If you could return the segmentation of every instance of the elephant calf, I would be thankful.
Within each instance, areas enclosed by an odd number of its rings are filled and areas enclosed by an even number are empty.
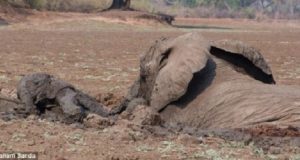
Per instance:
[[[40,114],[44,112],[49,105],[57,105],[61,106],[63,112],[67,117],[75,119],[78,121],[80,121],[85,117],[88,112],[95,113],[106,118],[110,113],[100,104],[93,98],[86,94],[78,90],[73,86],[65,82],[50,75],[42,73],[34,73],[36,74],[25,75],[20,81],[18,85],[17,90],[18,97],[26,106],[25,113],[36,113]]]

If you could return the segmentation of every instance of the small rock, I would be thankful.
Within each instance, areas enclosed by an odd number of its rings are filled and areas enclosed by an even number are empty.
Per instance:
[[[84,125],[80,123],[72,123],[70,126],[70,127],[78,129],[84,129]]]
[[[121,113],[120,116],[121,119],[128,119],[126,120],[130,119],[131,114],[127,111],[125,111]]]
[[[154,111],[149,107],[148,106],[138,105],[134,110],[131,116],[133,116],[132,120],[133,120],[134,123],[141,125],[160,125],[164,122],[163,121],[158,113]]]
[[[278,154],[277,159],[282,160],[290,160],[290,155],[284,154],[280,155],[279,156]]]
[[[77,152],[78,150],[74,147],[70,147],[72,148],[68,148],[67,151],[68,152]]]
[[[30,121],[33,121],[38,119],[39,117],[36,115],[29,115],[26,119]]]
[[[108,118],[105,118],[95,114],[89,114],[84,120],[84,122],[83,122],[85,126],[94,128],[98,128],[103,129],[110,126],[114,125],[114,122]]]
[[[29,141],[28,141],[27,145],[29,146],[33,146],[37,143],[33,140]]]
[[[12,136],[12,140],[16,142],[18,142],[22,140],[23,141],[26,137],[26,135],[21,133],[14,133]]]
[[[202,143],[202,140],[196,137],[190,136],[192,135],[184,134],[180,134],[177,139],[182,143],[187,145],[192,144],[198,144]]]
[[[99,94],[95,96],[97,101],[105,106],[107,106],[109,108],[113,108],[120,105],[120,102],[121,98],[114,95],[115,94],[109,93],[101,93],[103,94]]]
[[[148,136],[140,132],[136,132],[132,131],[133,132],[129,132],[128,134],[131,140],[135,142],[137,141],[141,141],[146,139],[147,137]]]
[[[272,146],[269,148],[269,152],[272,154],[275,154],[276,155],[281,153],[281,148]]]
[[[48,131],[44,133],[43,136],[45,139],[50,139],[54,137],[54,134],[52,132],[48,132]]]
[[[169,131],[169,130],[160,126],[143,126],[143,130],[144,129],[154,136],[157,137],[166,137],[172,135]]]
[[[106,159],[109,160],[120,160],[120,158],[115,156],[108,155]]]
[[[215,137],[206,137],[203,141],[204,144],[212,145],[215,144],[222,144],[226,143],[224,139],[219,138]]]
[[[11,89],[3,88],[0,90],[0,94],[8,98],[17,99],[17,93],[16,89]]]

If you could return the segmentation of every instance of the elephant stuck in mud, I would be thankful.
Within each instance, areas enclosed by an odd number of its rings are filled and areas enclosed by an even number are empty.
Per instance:
[[[108,117],[110,112],[106,110],[102,104],[98,103],[95,99],[88,95],[78,90],[70,84],[66,82],[48,74],[42,73],[37,73],[24,76],[20,81],[17,88],[17,93],[19,100],[25,104],[24,114],[36,114],[40,115],[44,113],[52,107],[59,106],[61,107],[62,113],[66,121],[72,122],[81,121],[86,117],[88,113],[94,113],[99,115],[103,117]],[[58,114],[57,112],[53,114]]]
[[[283,126],[287,125],[291,125],[300,127],[300,87],[294,86],[275,85],[275,81],[269,66],[258,50],[243,43],[238,41],[231,41],[225,40],[213,42],[206,41],[202,36],[197,33],[189,33],[176,38],[166,39],[164,38],[157,41],[150,48],[142,57],[140,61],[140,76],[133,85],[127,96],[126,105],[129,106],[136,102],[137,99],[143,99],[143,102],[161,115],[162,119],[169,125],[180,125],[205,129],[210,128],[242,128],[254,125],[263,124],[271,124]]]

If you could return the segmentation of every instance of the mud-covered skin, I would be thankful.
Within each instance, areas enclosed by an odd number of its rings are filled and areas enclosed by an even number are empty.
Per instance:
[[[242,42],[227,40],[209,42],[202,37],[199,33],[189,33],[178,37],[159,40],[155,42],[145,54],[141,57],[140,64],[140,75],[132,88],[138,89],[132,89],[129,93],[128,106],[138,98],[144,99],[148,105],[161,115],[163,120],[169,125],[182,125],[201,129],[222,128],[241,128],[263,124],[273,124],[281,126],[299,126],[300,122],[299,117],[300,110],[299,106],[300,96],[300,90],[299,86],[293,86],[277,85],[270,68],[260,51]]]
[[[18,85],[17,90],[18,98],[26,105],[25,114],[43,114],[48,109],[47,106],[52,105],[56,105],[60,106],[64,115],[76,121],[80,121],[89,113],[94,113],[104,117],[106,117],[110,114],[105,110],[102,105],[98,103],[95,99],[84,93],[78,90],[70,84],[65,82],[50,75],[43,73],[34,73],[36,74],[25,75],[20,81]]]

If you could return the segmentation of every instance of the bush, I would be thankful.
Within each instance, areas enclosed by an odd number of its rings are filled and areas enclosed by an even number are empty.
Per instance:
[[[14,7],[23,8],[29,8],[41,10],[60,11],[64,11],[85,12],[89,12],[97,10],[101,10],[109,7],[111,0],[0,0],[0,5],[3,5],[8,4]]]
[[[131,6],[133,8],[140,10],[146,10],[150,12],[154,12],[155,10],[155,9],[151,4],[149,0],[133,0]]]
[[[25,1],[30,7],[30,8],[35,9],[42,10],[40,9],[45,9],[45,8],[47,1],[45,0],[25,0]]]
[[[46,8],[47,10],[56,11],[67,11],[84,12],[88,12],[96,10],[101,10],[109,7],[110,1],[108,0],[47,0],[47,4]]]
[[[22,8],[26,7],[26,2],[25,4],[23,0],[1,0],[3,1],[0,0],[0,5],[3,6],[9,5],[17,8]]]
[[[242,10],[242,11],[244,15],[244,17],[251,19],[255,19],[256,18],[256,14],[254,9],[250,8],[246,8]]]

